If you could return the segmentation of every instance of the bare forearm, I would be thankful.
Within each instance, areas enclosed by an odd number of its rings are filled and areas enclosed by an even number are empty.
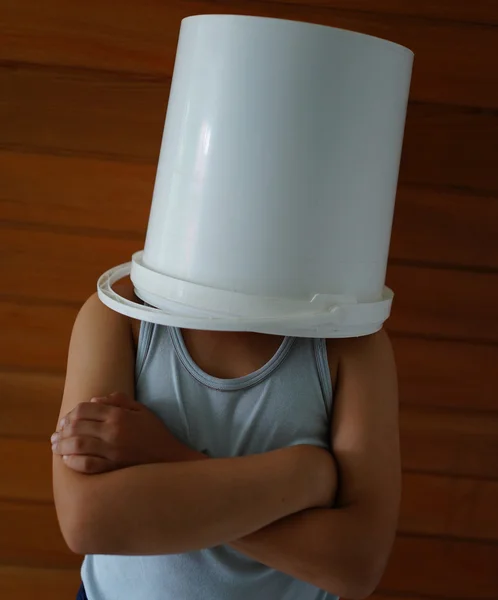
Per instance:
[[[268,566],[323,589],[332,594],[352,598],[365,596],[365,590],[370,590],[372,578],[370,555],[368,550],[362,557],[362,547],[368,548],[368,540],[359,538],[362,532],[352,510],[344,509],[330,509],[312,508],[284,518],[266,527],[230,544],[236,550]],[[364,528],[364,538],[368,537],[368,528]]]
[[[300,458],[300,451],[295,448],[235,459],[220,459],[179,463],[143,465],[92,476],[66,472],[71,496],[65,499],[63,488],[56,497],[57,508],[72,501],[72,508],[60,511],[67,516],[66,523],[61,521],[61,528],[73,550],[84,553],[125,554],[156,554],[179,553],[217,545],[239,538],[264,527],[273,521],[318,503],[318,494],[310,492],[311,478],[306,472],[309,468],[309,461],[304,465]],[[58,468],[66,469],[61,463]]]

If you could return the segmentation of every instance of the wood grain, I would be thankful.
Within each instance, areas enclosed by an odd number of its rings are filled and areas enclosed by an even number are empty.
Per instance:
[[[53,503],[52,484],[52,456],[51,445],[48,437],[44,442],[21,439],[0,437],[0,496],[2,500],[33,502]]]
[[[59,530],[54,506],[50,504],[40,504],[0,501],[0,521],[3,525],[0,529],[0,564],[16,566],[31,566],[45,568],[75,568],[79,566],[82,558],[70,552],[65,543]]]
[[[403,468],[407,470],[457,475],[467,477],[498,478],[498,421],[496,413],[484,413],[468,411],[451,411],[442,409],[405,405],[400,412],[401,449]]]
[[[106,235],[123,234],[142,238],[146,230],[153,190],[155,171],[154,166],[93,159],[32,154],[23,154],[0,152],[0,177],[2,184],[0,191],[0,213],[4,222],[21,223],[25,226],[36,225],[52,229],[56,227],[78,231],[89,229]]]
[[[172,73],[181,18],[195,14],[216,13],[245,14],[313,22],[352,30],[384,38],[406,46],[415,52],[416,58],[412,89],[412,98],[421,101],[498,108],[498,86],[493,74],[496,70],[496,46],[498,33],[495,27],[437,20],[421,20],[389,14],[404,11],[399,1],[397,10],[378,11],[374,3],[366,12],[360,2],[357,10],[347,10],[344,1],[326,7],[321,3],[250,1],[190,1],[148,2],[139,6],[130,0],[121,3],[119,14],[110,0],[86,2],[84,7],[67,2],[62,6],[54,0],[45,1],[42,8],[33,0],[3,0],[4,39],[3,57],[12,61],[66,65],[97,69],[167,74]],[[481,12],[494,18],[496,11],[483,6]],[[447,0],[442,8],[433,3],[433,12],[446,12]],[[416,5],[412,3],[412,13]]]
[[[80,581],[80,574],[79,569],[47,569],[0,565],[0,597],[7,599],[24,600],[73,600],[76,596]]]
[[[99,73],[91,71],[75,72],[69,69],[43,69],[28,67],[8,68],[0,66],[0,87],[5,90],[0,119],[4,122],[0,147],[4,149],[83,156],[104,157],[119,160],[153,164],[157,162],[169,90],[169,78],[125,74]],[[403,183],[476,189],[492,195],[498,193],[498,179],[495,167],[498,161],[498,112],[415,103],[410,105],[407,118],[404,151],[399,180]]]
[[[498,374],[495,369],[498,362],[498,345],[467,344],[462,342],[421,339],[411,337],[393,336],[392,341],[397,361],[400,399],[402,403],[423,406],[472,409],[477,410],[498,410]]]
[[[447,0],[375,0],[375,4],[370,0],[307,0],[307,4],[341,9],[354,10],[379,14],[396,14],[422,19],[431,18],[469,23],[473,22],[487,24],[498,23],[498,6],[494,0],[481,0],[471,3],[463,1]],[[290,3],[303,4],[302,0],[284,0]]]
[[[425,336],[437,336],[489,342],[494,344],[498,339],[498,315],[496,309],[498,302],[498,276],[494,273],[464,271],[391,265],[387,273],[387,284],[396,294],[393,304],[392,314],[387,323],[387,328],[393,331]]]
[[[432,538],[408,537],[398,536],[386,573],[380,585],[381,589],[406,594],[475,600],[495,600],[498,589],[498,545],[491,543],[487,544]]]
[[[50,229],[59,228],[65,231],[86,232],[106,236],[125,235],[138,240],[143,238],[147,225],[152,196],[155,173],[155,166],[85,158],[4,152],[0,152],[0,212],[4,223],[21,224],[26,228],[31,225]],[[473,267],[498,269],[498,201],[496,197],[415,186],[402,185],[398,191],[391,247],[391,259]]]
[[[0,347],[0,364],[4,367],[40,370],[55,370],[59,372],[65,368],[71,330],[80,306],[61,306],[33,304],[21,304],[17,302],[0,302],[0,327],[2,331],[2,343]]]
[[[395,209],[390,252],[391,259],[443,265],[457,265],[484,269],[487,268],[498,269],[498,198],[494,197],[461,192],[406,185],[402,185],[398,190]]]
[[[0,435],[17,436],[25,438],[36,437],[48,439],[55,427],[61,403],[64,384],[64,378],[63,374],[40,373],[23,371],[19,372],[0,371],[0,397],[2,398],[0,412]]]

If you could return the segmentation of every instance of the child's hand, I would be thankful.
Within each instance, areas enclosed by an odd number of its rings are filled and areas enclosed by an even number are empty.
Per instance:
[[[63,456],[66,466],[83,473],[94,474],[140,464],[163,462],[173,462],[206,458],[204,455],[189,448],[172,435],[161,420],[149,409],[121,393],[115,393],[103,398],[94,398],[89,402],[80,403],[60,421],[58,431],[51,437],[53,453]]]

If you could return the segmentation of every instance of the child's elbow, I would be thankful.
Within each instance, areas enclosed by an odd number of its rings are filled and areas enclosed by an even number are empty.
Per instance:
[[[80,555],[95,554],[102,553],[96,550],[101,541],[97,538],[97,528],[93,526],[86,515],[74,505],[69,511],[66,511],[64,515],[59,515],[59,523],[61,532],[67,546],[74,553]]]
[[[353,600],[364,600],[373,594],[379,585],[385,569],[385,561],[379,561],[372,557],[357,557],[355,560],[343,565],[342,573],[337,573],[337,565],[330,570],[330,579],[327,579],[322,586],[324,590],[333,595],[338,595]]]
[[[60,529],[67,546],[74,553],[79,555],[98,554],[109,554],[114,553],[110,547],[109,528],[103,526],[102,520],[99,516],[97,507],[92,507],[92,503],[84,498],[84,494],[74,494],[70,499],[63,507],[56,505]]]

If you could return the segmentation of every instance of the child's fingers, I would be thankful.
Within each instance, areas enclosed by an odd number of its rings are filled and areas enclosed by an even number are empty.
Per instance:
[[[51,442],[54,443],[66,438],[78,436],[87,436],[101,439],[105,439],[105,435],[107,431],[106,423],[102,421],[84,420],[76,420],[68,423],[64,427],[64,428],[54,433],[51,437]]]
[[[115,392],[107,396],[92,398],[91,403],[102,405],[113,406],[127,409],[132,410],[138,410],[139,406],[138,403],[125,394],[120,392]]]
[[[111,460],[111,456],[109,456],[111,449],[103,440],[93,437],[80,435],[80,436],[69,437],[60,439],[52,444],[52,450],[54,454],[63,455],[87,455],[102,458],[107,460]]]
[[[64,462],[67,466],[75,471],[87,474],[95,474],[114,470],[118,467],[113,462],[102,457],[85,455],[65,455],[62,457]]]
[[[111,406],[101,405],[96,403],[86,402],[80,403],[58,422],[58,429],[61,429],[67,426],[68,424],[81,419],[98,421],[102,421],[106,420],[115,408]]]

